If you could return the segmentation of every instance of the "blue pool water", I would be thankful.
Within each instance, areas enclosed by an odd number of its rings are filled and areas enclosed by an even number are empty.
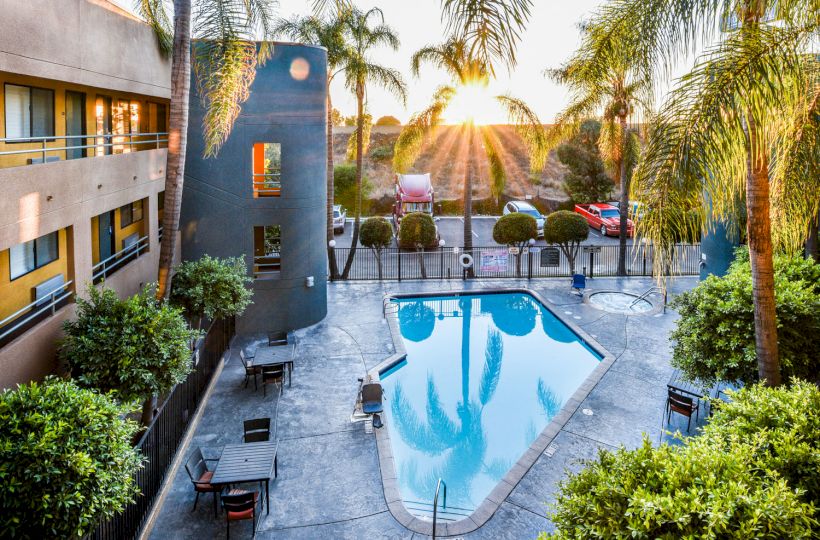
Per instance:
[[[522,293],[504,293],[396,299],[400,330],[407,352],[407,360],[381,374],[386,400],[385,412],[401,494],[409,511],[423,514],[425,506],[431,504],[438,477],[447,484],[447,506],[462,509],[468,514],[477,507],[518,460],[600,361],[601,357],[532,296]]]

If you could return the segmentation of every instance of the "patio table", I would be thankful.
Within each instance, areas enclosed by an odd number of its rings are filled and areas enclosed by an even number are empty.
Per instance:
[[[707,389],[698,381],[690,381],[684,378],[682,372],[676,368],[667,384],[668,388],[678,392],[692,397],[698,399],[711,395],[712,390],[711,388]]]
[[[210,483],[217,485],[225,485],[265,481],[265,497],[268,515],[270,510],[269,501],[269,483],[271,478],[276,478],[278,472],[277,453],[278,442],[254,442],[256,443],[233,444],[225,446],[222,453]]]
[[[292,373],[294,365],[293,358],[293,346],[290,345],[285,347],[281,346],[261,346],[257,348],[252,364],[254,368],[258,368],[276,366],[283,366],[287,368],[288,374],[288,378],[289,388],[292,384]]]

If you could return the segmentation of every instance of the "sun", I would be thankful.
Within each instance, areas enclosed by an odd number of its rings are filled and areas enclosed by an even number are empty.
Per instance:
[[[450,124],[473,123],[477,125],[487,125],[497,123],[503,123],[503,116],[499,114],[500,106],[489,89],[487,83],[480,82],[470,82],[458,87],[444,115]]]

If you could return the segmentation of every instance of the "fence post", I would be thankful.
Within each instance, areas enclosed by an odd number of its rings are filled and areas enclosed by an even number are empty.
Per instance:
[[[440,247],[440,279],[444,279],[444,252],[445,248],[444,247]]]
[[[531,251],[528,251],[527,255],[528,261],[528,280],[532,280],[532,256]]]
[[[401,248],[397,248],[398,268],[398,281],[401,282],[401,269],[402,267]]]
[[[646,248],[645,245],[643,251],[642,249],[643,255],[643,264],[642,275],[645,276],[646,276]]]
[[[592,278],[594,277],[594,252],[592,249],[589,254],[589,277]]]

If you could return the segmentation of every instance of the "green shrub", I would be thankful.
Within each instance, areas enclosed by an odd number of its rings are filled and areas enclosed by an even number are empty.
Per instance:
[[[544,238],[547,243],[558,244],[560,248],[569,261],[571,274],[575,274],[575,262],[580,249],[580,243],[587,239],[589,232],[589,227],[584,217],[574,212],[563,210],[558,210],[547,217],[544,229]]]
[[[379,117],[376,121],[375,125],[380,126],[401,126],[401,121],[397,118],[393,116],[388,115],[386,116]]]
[[[107,392],[112,391],[121,401],[147,400],[142,423],[150,423],[152,409],[150,403],[156,395],[163,393],[184,380],[191,367],[191,341],[200,334],[196,331],[190,330],[182,315],[181,309],[157,302],[151,289],[147,287],[139,294],[121,301],[113,290],[89,287],[88,300],[77,298],[77,318],[63,324],[65,336],[61,343],[60,356],[68,365],[72,375],[81,386]]]
[[[558,533],[541,538],[813,538],[813,530],[820,525],[817,520],[818,461],[820,454],[820,391],[811,384],[796,381],[791,388],[770,389],[759,385],[734,393],[732,403],[723,404],[700,436],[686,438],[682,445],[653,448],[646,438],[642,447],[634,450],[600,451],[598,458],[585,463],[586,467],[562,482],[552,518]]]
[[[133,477],[141,463],[141,457],[130,441],[138,429],[137,423],[121,418],[131,411],[108,396],[79,387],[72,381],[51,378],[42,383],[34,382],[0,393],[0,528],[1,538],[80,538],[93,531],[98,521],[111,516],[133,500],[139,491]]]
[[[558,158],[568,169],[563,178],[563,189],[573,202],[588,203],[604,201],[608,200],[615,186],[614,182],[608,175],[598,147],[598,141],[601,129],[601,123],[596,120],[588,120],[583,122],[579,131],[572,139],[560,145],[556,152]]]
[[[186,261],[177,267],[173,279],[172,290],[170,299],[172,304],[182,308],[191,322],[196,321],[195,328],[200,329],[203,318],[215,320],[241,315],[251,302],[252,291],[245,286],[252,281],[247,275],[246,265],[243,258],[212,258],[206,254],[197,261]]]
[[[403,248],[411,248],[420,249],[437,246],[437,233],[435,224],[433,218],[425,213],[416,212],[408,214],[402,218],[399,229],[399,245]]]
[[[505,215],[498,219],[494,225],[492,233],[494,241],[499,244],[518,247],[520,253],[516,255],[516,268],[517,276],[521,277],[521,261],[523,248],[528,244],[529,240],[537,238],[537,223],[535,218],[527,214],[517,212]]]
[[[747,251],[739,249],[738,257],[724,277],[710,276],[693,289],[678,296],[671,304],[681,315],[671,336],[675,343],[672,364],[680,369],[690,378],[697,378],[709,383],[719,380],[740,381],[750,385],[758,380],[755,346],[754,312],[751,274]],[[778,327],[778,342],[782,377],[785,381],[794,376],[809,380],[816,379],[820,370],[820,296],[820,265],[800,257],[781,256],[775,256],[775,290]]]
[[[392,159],[394,153],[394,149],[393,145],[388,144],[375,147],[370,151],[369,156],[372,160],[377,161],[388,161]]]
[[[334,203],[343,205],[351,211],[355,211],[356,193],[356,168],[355,164],[342,164],[334,167]],[[374,188],[372,183],[367,176],[363,176],[362,181],[362,212],[366,213],[369,202],[369,198]]]
[[[360,243],[364,246],[372,249],[377,260],[378,270],[378,276],[381,281],[382,278],[382,264],[381,253],[383,249],[391,245],[393,238],[393,230],[391,225],[384,217],[370,217],[361,225],[360,234]]]

